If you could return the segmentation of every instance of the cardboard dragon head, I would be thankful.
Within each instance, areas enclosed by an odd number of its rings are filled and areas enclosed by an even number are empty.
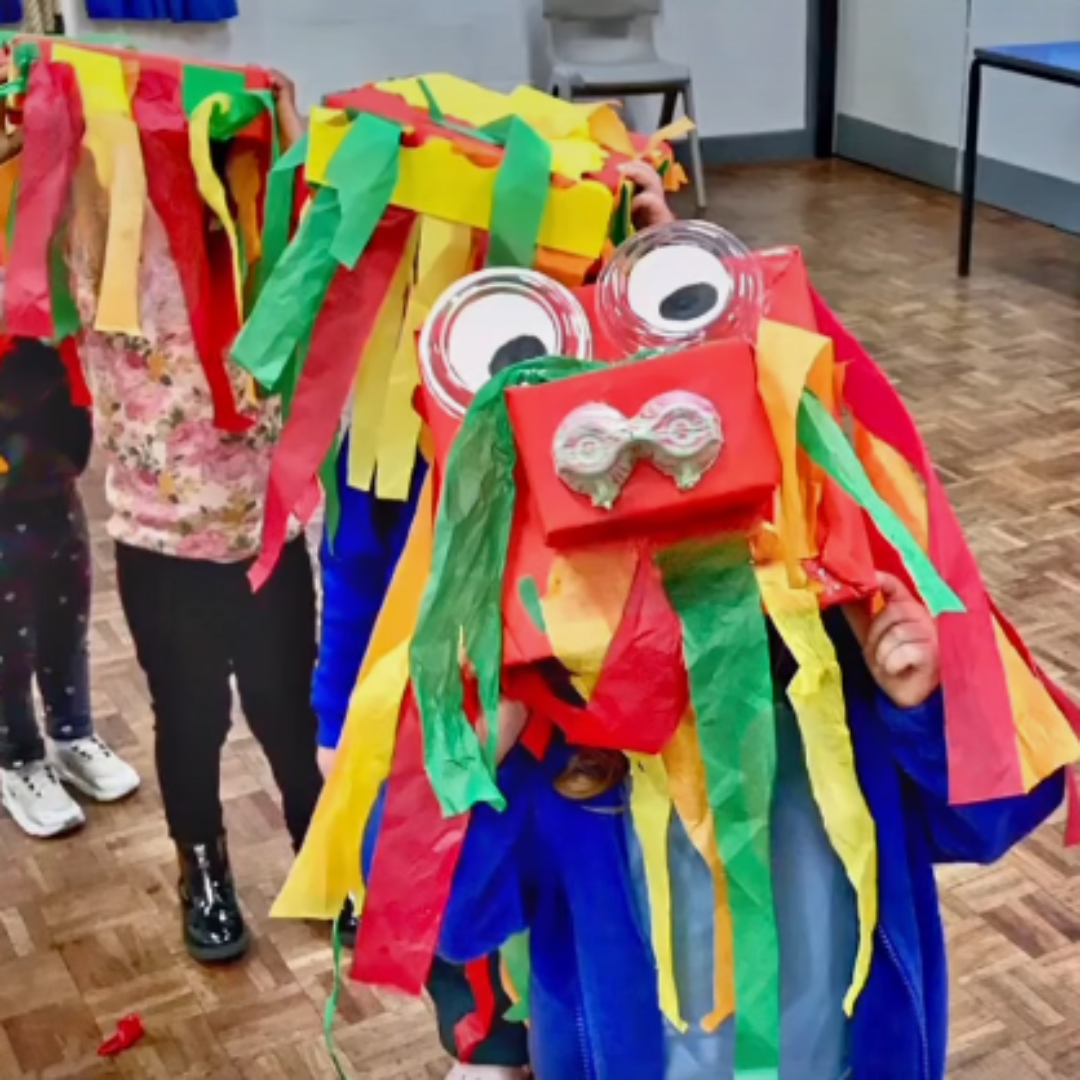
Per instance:
[[[479,804],[501,808],[493,736],[501,696],[533,706],[524,746],[541,757],[551,738],[624,752],[631,760],[635,822],[645,850],[657,851],[647,823],[709,813],[716,832],[701,843],[708,866],[762,902],[734,911],[717,900],[717,940],[735,941],[735,976],[717,958],[717,1009],[731,1009],[737,987],[779,972],[777,955],[745,944],[773,940],[768,835],[775,758],[774,693],[767,626],[770,622],[799,668],[787,692],[798,717],[825,826],[859,899],[860,944],[849,1004],[866,981],[877,909],[877,839],[851,758],[841,677],[821,613],[835,604],[874,598],[879,570],[903,578],[939,620],[952,799],[969,803],[1024,792],[1078,755],[1072,705],[1036,667],[1018,636],[990,600],[913,421],[886,377],[812,290],[797,249],[753,252],[714,225],[685,222],[632,235],[613,247],[593,285],[527,266],[494,265],[456,280],[425,304],[415,337],[397,337],[418,365],[407,389],[431,434],[432,469],[353,696],[339,758],[305,846],[275,910],[279,916],[332,918],[347,892],[367,898],[354,972],[361,979],[418,993],[428,972],[470,814]],[[681,1024],[663,942],[671,936],[661,904],[652,926],[665,1012]],[[356,853],[383,783],[386,801],[374,865],[362,883]],[[352,440],[369,401],[362,369],[354,390]],[[664,895],[664,858],[648,866],[650,895]],[[737,834],[755,836],[753,858],[740,859]]]

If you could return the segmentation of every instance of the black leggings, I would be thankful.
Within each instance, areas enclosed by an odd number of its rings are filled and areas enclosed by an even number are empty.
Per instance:
[[[154,704],[157,773],[170,834],[178,843],[208,843],[224,833],[220,795],[221,753],[231,725],[232,677],[249,727],[265,752],[281,795],[288,829],[295,847],[300,847],[323,785],[316,761],[316,719],[310,703],[312,673],[316,656],[316,601],[312,569],[305,543],[302,537],[288,545],[275,572],[258,593],[252,593],[247,577],[251,562],[220,563],[172,557],[120,544],[116,546],[117,577],[120,597]]]

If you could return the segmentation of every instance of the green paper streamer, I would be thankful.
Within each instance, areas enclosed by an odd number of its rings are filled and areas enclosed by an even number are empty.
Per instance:
[[[501,959],[519,996],[519,1001],[505,1012],[505,1019],[512,1022],[528,1022],[530,1014],[530,1001],[529,997],[531,977],[530,936],[527,930],[510,937],[500,950]]]
[[[319,475],[324,495],[324,516],[326,536],[332,553],[341,518],[341,503],[338,473],[338,459],[340,451],[340,440],[336,439],[320,467]]]
[[[49,263],[53,324],[53,343],[58,343],[79,333],[81,326],[81,319],[71,286],[69,268],[65,257],[67,224],[63,222],[51,244],[49,254]]]
[[[245,73],[207,67],[194,64],[185,64],[183,70],[182,95],[185,112],[190,118],[205,99],[216,94],[226,94],[232,96],[244,95],[247,91]]]
[[[256,297],[260,294],[273,273],[289,243],[293,215],[296,174],[306,161],[308,145],[307,133],[283,154],[279,154],[279,139],[276,120],[274,125],[273,164],[267,179],[267,187],[264,206],[263,251],[258,273]]]
[[[870,516],[879,532],[899,554],[916,588],[930,612],[936,617],[944,613],[962,613],[965,609],[962,601],[938,573],[932,562],[895,512],[878,494],[839,424],[814,395],[804,391],[798,417],[798,437],[801,446],[815,464],[819,467]]]
[[[546,634],[547,630],[540,590],[535,578],[530,575],[520,579],[518,586],[519,595],[523,605],[533,623],[540,632]]]
[[[508,387],[548,382],[610,366],[562,358],[546,358],[515,365],[492,379],[477,394],[450,451],[436,523],[432,566],[410,652],[410,668],[424,732],[425,763],[431,784],[446,817],[464,813],[480,802],[503,809],[506,803],[494,780],[503,648],[502,601],[508,546],[517,493],[514,477],[517,456],[504,395]],[[485,755],[465,714],[458,645],[462,640],[478,681],[479,695],[490,736]]]
[[[338,263],[350,269],[354,269],[390,203],[398,181],[402,132],[399,125],[371,114],[362,114],[353,122],[340,147],[329,164],[328,181],[338,192],[341,208],[341,220],[331,245],[331,253]]]
[[[523,120],[515,117],[509,128],[504,158],[495,180],[487,266],[531,268],[534,264],[540,231],[546,210],[550,191],[553,152],[550,144]]]
[[[506,141],[495,133],[495,129],[509,119],[500,120],[480,128],[475,128],[449,120],[446,116],[426,80],[419,78],[418,83],[427,105],[430,121],[445,129],[490,144],[500,146]]]
[[[709,546],[694,544],[664,552],[658,559],[667,594],[683,626],[685,656],[706,777],[708,801],[714,816],[717,842],[727,875],[734,936],[736,1080],[777,1080],[780,1050],[779,950],[771,870],[771,815],[777,756],[772,674],[766,621],[747,541],[731,540]]]
[[[330,246],[340,224],[341,214],[337,193],[331,188],[322,188],[318,192],[293,241],[285,250],[273,274],[266,283],[262,296],[233,346],[232,358],[265,389],[271,392],[281,392],[286,372],[293,360],[293,354],[299,342],[310,334],[338,265],[330,252]]]
[[[335,1040],[333,1031],[343,986],[343,946],[340,925],[336,920],[332,930],[333,964],[333,979],[332,988],[324,1010],[324,1040],[338,1080],[349,1080],[340,1059]]]

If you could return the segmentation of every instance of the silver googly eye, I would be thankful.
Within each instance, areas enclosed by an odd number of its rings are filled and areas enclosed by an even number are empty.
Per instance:
[[[476,393],[492,378],[513,365],[552,354],[586,360],[592,353],[591,331],[585,311],[571,291],[534,270],[494,269],[471,274],[455,284],[440,297],[422,329],[419,345],[419,363],[425,387],[451,416],[463,416]]]
[[[629,355],[646,350],[678,348],[701,341],[729,338],[753,339],[763,311],[764,283],[756,258],[735,236],[711,223],[692,221],[651,228],[638,234],[621,246],[601,275],[597,288],[597,316],[608,339]]]

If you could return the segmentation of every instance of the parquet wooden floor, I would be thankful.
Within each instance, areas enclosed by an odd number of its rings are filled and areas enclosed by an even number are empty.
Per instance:
[[[1080,625],[1073,614],[1080,592],[1080,241],[1000,214],[980,214],[975,275],[968,283],[954,278],[955,200],[843,163],[728,171],[712,179],[712,214],[754,244],[802,243],[819,287],[898,380],[926,432],[986,573],[1048,667],[1080,691]],[[0,1080],[321,1080],[334,1075],[322,1046],[321,1014],[330,982],[331,956],[326,933],[303,925],[270,923],[267,913],[290,856],[265,764],[248,734],[238,729],[227,750],[224,782],[235,863],[258,945],[243,967],[207,972],[186,961],[178,942],[173,865],[152,773],[150,708],[116,597],[109,545],[103,534],[98,476],[86,486],[95,514],[94,700],[101,729],[147,778],[143,792],[126,806],[91,809],[87,831],[60,844],[31,843],[8,820],[0,820]],[[949,871],[942,877],[955,983],[952,1080],[1080,1078],[1080,856],[1062,851],[1059,826],[1052,825],[994,869]],[[437,1080],[444,1066],[423,1006],[353,987],[343,1001],[338,1042],[357,1080]],[[150,1034],[138,1048],[110,1063],[95,1058],[96,1044],[121,1015],[139,1009]]]

